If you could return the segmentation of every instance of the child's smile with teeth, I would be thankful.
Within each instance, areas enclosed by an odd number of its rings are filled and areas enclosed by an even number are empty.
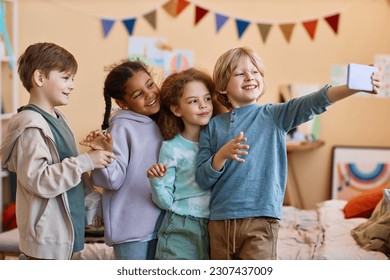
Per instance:
[[[148,104],[146,105],[148,106],[154,106],[156,103],[156,99],[154,99]]]
[[[258,86],[252,85],[248,86],[245,86],[244,89],[247,90],[249,90],[254,89]]]

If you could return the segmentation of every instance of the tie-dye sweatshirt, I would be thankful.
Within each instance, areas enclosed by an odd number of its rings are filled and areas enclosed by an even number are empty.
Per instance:
[[[160,208],[171,211],[177,214],[185,216],[191,216],[199,218],[209,218],[209,210],[210,190],[205,190],[201,189],[195,179],[196,157],[198,150],[198,142],[193,142],[184,138],[179,134],[169,141],[164,141],[161,147],[159,158],[159,162],[167,165],[167,174],[162,178],[155,178],[150,180],[152,191],[152,196],[153,200]]]

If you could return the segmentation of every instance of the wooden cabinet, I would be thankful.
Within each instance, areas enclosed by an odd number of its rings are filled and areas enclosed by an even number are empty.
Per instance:
[[[288,171],[288,176],[286,189],[285,200],[285,204],[293,206],[301,209],[305,209],[304,201],[302,197],[301,190],[300,186],[298,182],[298,178],[293,164],[293,158],[296,153],[306,152],[314,150],[319,148],[325,144],[322,140],[317,140],[313,142],[304,142],[300,144],[290,144],[287,142]]]

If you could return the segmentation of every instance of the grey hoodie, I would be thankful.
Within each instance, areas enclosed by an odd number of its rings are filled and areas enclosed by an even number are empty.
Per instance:
[[[27,255],[35,258],[56,259],[70,259],[73,247],[73,231],[66,191],[74,187],[83,179],[86,194],[92,192],[91,185],[86,172],[93,169],[93,164],[88,154],[82,154],[78,156],[67,158],[59,163],[59,157],[50,128],[45,120],[39,113],[30,110],[26,110],[14,115],[10,121],[7,135],[1,146],[1,165],[11,171],[17,173],[16,215],[20,238],[20,250]],[[64,117],[57,109],[56,113]]]

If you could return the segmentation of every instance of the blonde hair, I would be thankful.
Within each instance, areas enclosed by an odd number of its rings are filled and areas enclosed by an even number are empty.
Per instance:
[[[241,58],[245,57],[249,58],[253,65],[257,68],[263,79],[264,86],[259,98],[265,93],[264,70],[263,64],[260,58],[253,50],[248,47],[244,47],[234,48],[227,51],[220,56],[217,60],[214,68],[213,75],[213,80],[216,88],[218,101],[224,106],[229,109],[232,109],[232,106],[228,100],[227,95],[221,93],[226,90],[228,82],[231,77],[234,70],[237,66]]]

